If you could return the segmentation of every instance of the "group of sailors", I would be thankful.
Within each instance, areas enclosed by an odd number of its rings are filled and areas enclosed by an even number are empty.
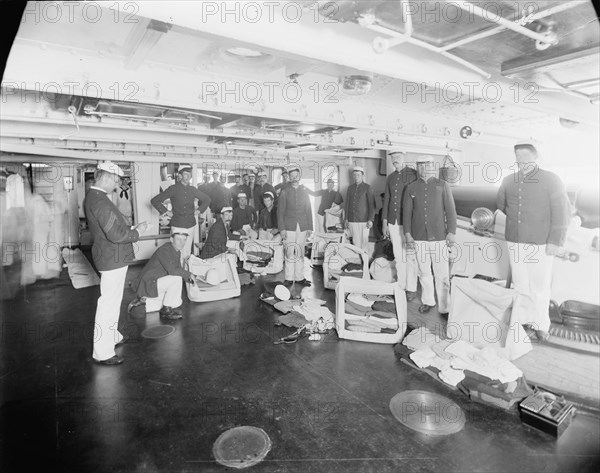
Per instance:
[[[151,199],[151,203],[165,219],[170,219],[171,230],[170,241],[157,250],[141,273],[134,287],[138,297],[128,305],[130,310],[160,296],[162,305],[160,316],[167,319],[182,318],[182,281],[193,282],[198,280],[181,265],[191,253],[194,231],[200,215],[210,208],[217,218],[210,228],[200,254],[201,259],[208,260],[228,252],[227,241],[253,238],[282,241],[285,255],[284,284],[312,285],[305,275],[304,258],[308,233],[314,229],[310,195],[322,197],[317,213],[319,232],[326,231],[325,213],[332,208],[339,207],[346,232],[354,245],[368,253],[370,230],[373,226],[376,207],[373,189],[365,180],[365,169],[359,166],[352,168],[353,182],[348,188],[345,201],[335,188],[334,180],[328,180],[326,189],[314,192],[300,183],[300,168],[292,164],[282,174],[282,182],[273,188],[265,171],[236,177],[236,184],[228,190],[224,177],[213,173],[213,182],[192,186],[192,166],[184,165],[179,168],[180,180]],[[450,185],[438,176],[438,168],[431,155],[417,158],[416,170],[403,161],[404,154],[397,153],[392,158],[394,170],[387,178],[382,211],[382,232],[393,244],[398,284],[410,300],[416,296],[417,280],[422,284],[420,313],[428,313],[437,304],[440,315],[448,316],[450,301],[450,278],[447,254],[456,244],[457,215]],[[498,208],[507,215],[506,239],[512,251],[510,261],[515,289],[531,298],[528,322],[537,330],[539,338],[547,338],[550,324],[548,312],[552,258],[564,242],[569,219],[568,199],[560,177],[537,167],[537,150],[532,144],[521,144],[514,147],[519,172],[505,178],[498,192]],[[123,358],[115,354],[115,347],[124,341],[118,330],[113,337],[109,336],[118,320],[127,265],[133,261],[133,244],[147,229],[145,222],[131,228],[107,195],[117,189],[123,173],[115,163],[106,162],[98,165],[95,184],[85,198],[85,211],[94,237],[93,258],[101,276],[101,294],[97,306],[93,358],[98,363],[113,365],[122,363]],[[525,258],[531,245],[535,245],[539,257],[534,264]],[[167,198],[171,204],[171,211],[164,205]]]

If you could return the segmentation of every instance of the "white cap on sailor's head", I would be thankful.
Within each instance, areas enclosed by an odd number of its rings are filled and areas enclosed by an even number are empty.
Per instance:
[[[122,169],[115,163],[111,161],[106,161],[102,162],[97,165],[97,169],[109,173],[114,174],[120,177],[124,177],[125,175]]]
[[[233,210],[234,209],[230,206],[226,206],[221,209],[221,214],[223,214],[227,212],[232,212]]]
[[[365,171],[363,167],[361,166],[354,166],[353,168],[353,172],[363,172],[361,173],[365,174]]]
[[[192,173],[192,166],[188,164],[181,164],[178,169],[178,173],[187,172]]]
[[[272,192],[268,191],[267,191],[263,193],[262,196],[263,199],[269,197],[269,198],[274,199],[274,194]]]
[[[288,174],[292,172],[300,172],[300,167],[296,164],[290,164],[289,166],[288,164],[286,171],[287,169]]]
[[[431,163],[434,162],[434,158],[430,155],[422,155],[417,158],[416,163],[419,164]]]
[[[247,197],[246,193],[242,192],[241,194],[240,192],[237,196],[238,199],[244,197],[242,198],[247,198]]]

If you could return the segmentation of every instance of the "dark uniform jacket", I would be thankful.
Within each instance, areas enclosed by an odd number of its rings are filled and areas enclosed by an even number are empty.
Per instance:
[[[444,241],[448,233],[456,234],[457,218],[455,205],[450,186],[447,182],[433,176],[426,183],[421,177],[409,184],[406,189],[406,193],[403,204],[403,229],[405,233],[410,233],[414,240],[425,241]]]
[[[345,217],[348,222],[362,222],[373,221],[376,208],[375,198],[371,186],[363,182],[358,185],[355,183],[349,186],[347,192],[347,198],[345,204]]]
[[[247,197],[249,202],[250,196],[250,187],[242,183],[241,184],[232,186],[231,190],[230,188],[231,193],[232,205],[234,208],[239,206],[238,199],[238,195],[241,193],[245,193]]]
[[[170,223],[171,226],[183,228],[189,228],[194,227],[197,223],[195,216],[194,198],[199,200],[198,205],[200,213],[204,212],[209,205],[211,200],[209,196],[192,185],[183,185],[179,181],[151,199],[151,204],[157,209],[160,214],[164,214],[168,210],[163,204],[165,200],[170,199],[172,208],[173,216]]]
[[[278,208],[277,212],[278,226],[278,230],[295,231],[298,223],[301,231],[313,230],[313,219],[308,190],[303,185],[299,185],[296,189],[292,184],[282,189],[278,201]]]
[[[270,212],[266,207],[260,211],[258,222],[258,228],[263,230],[267,230],[274,229],[278,228],[277,213],[277,208],[273,206]]]
[[[211,211],[214,213],[220,213],[221,209],[227,206],[231,206],[231,192],[224,184],[220,183],[215,183],[211,189],[210,198],[211,198],[210,205]]]
[[[227,245],[226,247],[227,240],[231,238],[229,229],[228,229],[223,221],[219,218],[210,228],[208,234],[207,239],[202,249],[200,257],[203,259],[208,259],[223,253],[227,252]]]
[[[265,207],[262,196],[266,192],[271,192],[275,199],[276,195],[276,192],[274,188],[271,184],[267,183],[263,185],[256,184],[254,188],[254,195],[253,193],[254,201],[254,207],[257,212],[259,212]],[[249,203],[252,205],[252,202]]]
[[[191,277],[191,273],[181,267],[181,252],[176,250],[173,246],[171,242],[168,242],[157,249],[145,266],[134,284],[133,288],[137,291],[137,295],[141,297],[158,297],[157,281],[162,277],[169,275],[180,276],[187,282]]]
[[[382,218],[387,220],[388,224],[397,225],[403,225],[402,217],[403,213],[403,201],[408,184],[417,180],[417,172],[413,169],[406,167],[399,172],[395,170],[387,179],[384,198],[383,201]]]
[[[316,196],[320,196],[321,198],[320,204],[317,213],[322,216],[326,215],[325,214],[325,210],[330,209],[333,203],[339,205],[343,203],[343,199],[341,194],[337,191],[334,190],[322,189],[313,194]]]
[[[564,244],[570,215],[569,202],[564,186],[560,178],[555,174],[537,167],[529,173],[525,175],[519,172],[504,178],[497,196],[497,207],[507,215],[505,233],[506,241],[541,245],[550,243],[559,246]]]
[[[121,268],[133,262],[135,257],[132,243],[138,241],[139,237],[138,231],[132,229],[122,214],[109,198],[107,193],[97,188],[91,187],[85,198],[84,209],[87,220],[94,239],[92,254],[96,268],[100,271],[107,271]]]
[[[231,223],[231,230],[236,231],[241,230],[244,225],[251,225],[252,228],[254,228],[257,220],[256,213],[255,209],[251,206],[247,206],[243,209],[240,207],[233,209],[233,215]]]

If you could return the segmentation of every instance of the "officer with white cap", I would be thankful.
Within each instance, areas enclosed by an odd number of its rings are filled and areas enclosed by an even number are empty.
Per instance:
[[[389,237],[392,243],[397,273],[397,280],[400,288],[408,292],[411,299],[417,290],[418,270],[417,263],[413,252],[407,253],[404,243],[404,235],[402,217],[403,213],[403,202],[408,184],[415,181],[417,177],[416,170],[404,165],[403,159],[404,153],[393,153],[392,158],[392,163],[395,169],[387,178],[382,210],[383,226],[383,235]]]
[[[132,228],[109,196],[120,187],[121,178],[124,174],[121,168],[113,162],[107,161],[98,164],[95,174],[95,182],[86,195],[84,202],[84,209],[89,226],[94,238],[92,254],[95,265],[101,275],[100,282],[100,296],[97,303],[92,356],[95,362],[106,365],[117,365],[123,363],[123,358],[116,355],[115,348],[125,338],[117,329],[121,304],[128,265],[134,261],[133,242],[139,241],[139,236],[146,232],[148,226],[144,221]]]
[[[292,164],[288,169],[291,184],[282,188],[278,201],[278,208],[277,212],[278,226],[284,244],[285,256],[285,284],[290,285],[295,281],[306,286],[312,285],[304,276],[304,260],[307,231],[313,231],[313,222],[312,213],[308,190],[300,182],[300,167]]]
[[[172,320],[183,318],[181,293],[183,281],[194,283],[194,279],[191,273],[183,268],[181,264],[181,251],[190,235],[185,231],[172,231],[169,242],[163,245],[156,250],[141,272],[133,287],[138,296],[128,305],[128,312],[135,307],[144,305],[147,311],[153,311],[152,306],[160,307],[159,313],[161,318]]]
[[[275,197],[273,193],[268,191],[263,194],[263,199],[265,206],[260,212],[258,220],[258,225],[259,239],[264,240],[273,240],[277,238],[280,239],[279,231],[277,227],[278,226],[277,217],[277,210],[274,206],[274,201]]]
[[[418,179],[408,185],[403,203],[403,227],[407,246],[412,250],[416,250],[416,255],[422,289],[420,312],[425,313],[435,306],[435,294],[437,296],[439,314],[448,315],[449,309],[449,293],[450,285],[448,248],[454,245],[457,223],[457,215],[451,189],[448,183],[437,176],[438,172],[433,157],[428,155],[417,158]]]
[[[532,143],[521,143],[513,146],[518,170],[515,174],[505,177],[498,191],[497,200],[497,208],[506,214],[505,238],[508,244],[511,273],[514,286],[531,303],[530,310],[521,311],[527,315],[527,319],[518,321],[524,325],[531,325],[540,341],[549,338],[550,320],[548,307],[550,302],[553,259],[565,241],[569,220],[569,202],[564,185],[559,176],[538,166],[538,151]]]
[[[207,239],[202,249],[200,257],[203,259],[208,259],[227,252],[227,241],[230,239],[235,239],[232,234],[229,227],[233,216],[233,207],[222,207],[220,216],[211,227],[208,233]]]
[[[248,200],[246,192],[240,192],[238,195],[238,206],[233,209],[233,217],[231,223],[231,231],[240,231],[244,226],[249,225],[253,229],[255,228],[257,220],[256,211],[254,207],[248,205]]]
[[[179,181],[151,199],[151,203],[158,211],[162,215],[172,217],[170,223],[172,232],[180,233],[184,232],[190,235],[186,242],[185,246],[181,252],[184,261],[191,253],[194,231],[197,224],[197,215],[202,214],[208,207],[212,199],[203,192],[191,185],[192,175],[192,166],[185,164],[179,167],[178,171],[181,177]],[[170,199],[172,211],[168,211],[164,204],[167,199]],[[198,209],[196,209],[196,199],[198,202]]]
[[[370,185],[364,182],[364,168],[360,166],[354,166],[353,172],[354,183],[348,187],[345,205],[345,209],[346,227],[349,231],[349,235],[352,239],[354,245],[368,252],[368,248],[369,233],[373,223],[376,207],[374,194]]]

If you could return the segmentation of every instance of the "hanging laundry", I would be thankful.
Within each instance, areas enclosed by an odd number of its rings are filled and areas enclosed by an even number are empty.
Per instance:
[[[7,209],[14,208],[21,208],[25,207],[24,185],[23,180],[21,176],[17,174],[12,174],[7,177],[6,183],[6,203]]]

